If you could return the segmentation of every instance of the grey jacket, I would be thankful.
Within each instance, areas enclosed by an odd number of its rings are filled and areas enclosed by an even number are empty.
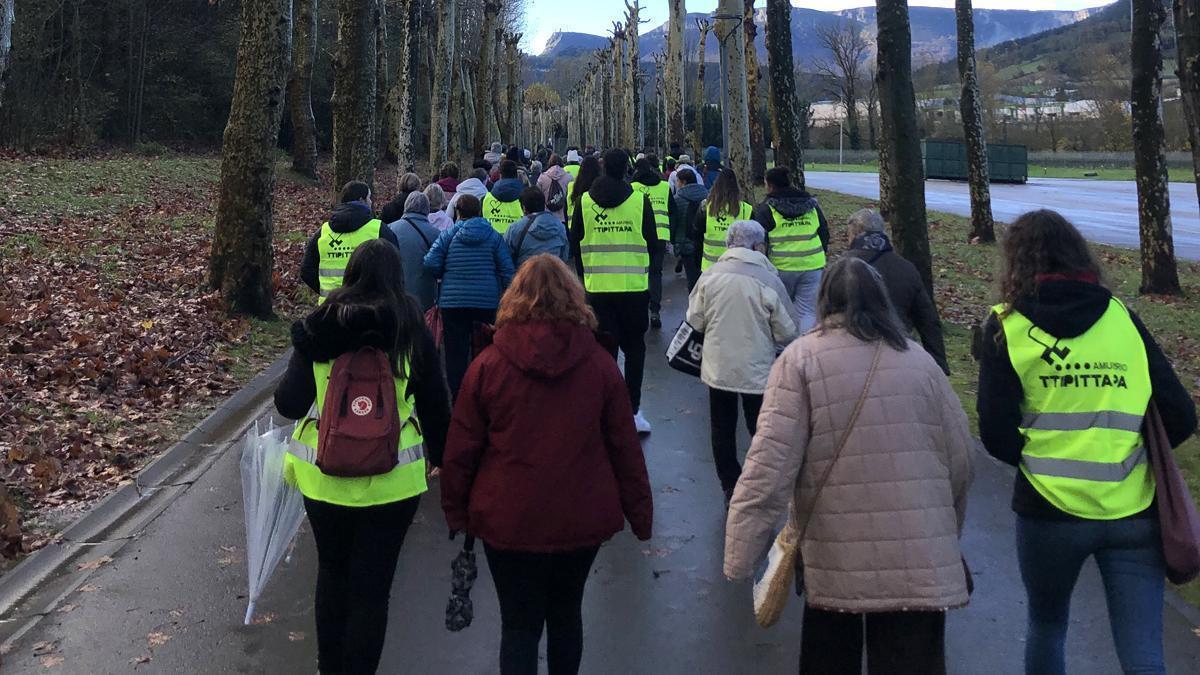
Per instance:
[[[570,250],[565,226],[556,214],[548,211],[544,211],[539,213],[525,216],[513,223],[506,232],[504,238],[512,254],[515,267],[519,268],[523,262],[534,256],[545,253],[553,254],[565,262],[569,262]]]
[[[430,309],[436,300],[436,278],[425,269],[423,261],[433,243],[437,241],[440,234],[436,227],[430,224],[425,214],[405,213],[400,219],[387,226],[396,237],[402,259],[406,290],[419,300],[423,311]]]

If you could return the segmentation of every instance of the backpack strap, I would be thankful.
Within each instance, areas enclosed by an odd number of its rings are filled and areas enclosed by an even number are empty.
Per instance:
[[[518,236],[513,252],[514,262],[519,255],[524,242],[533,224],[534,219],[531,215],[528,219],[526,226]]]

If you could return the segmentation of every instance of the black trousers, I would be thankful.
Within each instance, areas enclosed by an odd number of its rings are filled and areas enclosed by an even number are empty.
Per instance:
[[[816,609],[805,605],[802,627],[802,640],[799,673],[813,675],[861,675],[865,635],[868,675],[945,675],[945,613],[936,611],[889,612],[864,614],[842,613]]]
[[[547,662],[550,675],[573,675],[579,671],[583,645],[582,604],[585,585],[599,548],[594,547],[559,553],[535,553],[495,549],[485,544],[485,552],[497,592],[502,618],[502,634],[500,660],[500,675],[538,675],[538,648],[544,625],[547,633]]]
[[[682,258],[689,293],[694,289],[702,272],[701,267],[701,253],[688,254]]]
[[[649,306],[650,310],[654,312],[661,311],[663,280],[663,270],[666,254],[666,242],[660,241],[650,254],[649,281],[649,291],[650,295]]]
[[[490,324],[495,322],[497,309],[467,308],[442,308],[441,312],[443,323],[443,340],[447,377],[452,397],[456,399],[461,384],[472,357],[472,338],[476,323]]]
[[[386,635],[390,591],[401,546],[419,505],[419,496],[407,500],[371,507],[346,507],[305,498],[305,507],[313,532],[318,554],[318,571],[315,606],[319,672],[343,675],[371,675],[377,671]]]
[[[597,317],[599,331],[610,334],[615,340],[619,349],[625,356],[625,379],[634,413],[640,409],[641,391],[643,380],[646,354],[645,335],[649,328],[648,304],[650,295],[646,292],[629,293],[607,293],[589,294],[588,299]],[[610,348],[610,353],[616,358],[619,350]]]
[[[762,394],[741,394],[709,387],[711,439],[714,462],[722,489],[728,492],[734,488],[741,473],[741,466],[738,458],[737,441],[738,404],[740,396],[746,428],[751,436],[755,434],[757,421],[764,397]]]

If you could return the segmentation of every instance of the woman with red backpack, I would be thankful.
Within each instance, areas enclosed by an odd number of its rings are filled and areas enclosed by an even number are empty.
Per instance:
[[[294,438],[310,451],[305,457],[288,454],[285,475],[302,493],[317,548],[316,624],[319,673],[373,674],[378,667],[387,627],[389,595],[401,545],[417,511],[420,495],[426,491],[426,463],[440,467],[449,420],[449,396],[436,348],[416,300],[405,292],[402,261],[394,244],[376,238],[361,245],[352,254],[344,275],[344,286],[330,294],[326,303],[292,327],[293,352],[286,372],[275,393],[275,407],[284,418],[302,419]],[[314,405],[319,420],[307,416]]]

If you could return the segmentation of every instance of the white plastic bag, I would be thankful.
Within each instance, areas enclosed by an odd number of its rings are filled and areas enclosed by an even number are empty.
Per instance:
[[[302,494],[284,478],[284,459],[293,443],[290,427],[269,426],[265,432],[260,429],[260,425],[257,421],[242,440],[241,472],[247,543],[246,552],[248,567],[249,602],[244,621],[247,626],[251,623],[257,601],[270,576],[289,548],[305,515]]]

